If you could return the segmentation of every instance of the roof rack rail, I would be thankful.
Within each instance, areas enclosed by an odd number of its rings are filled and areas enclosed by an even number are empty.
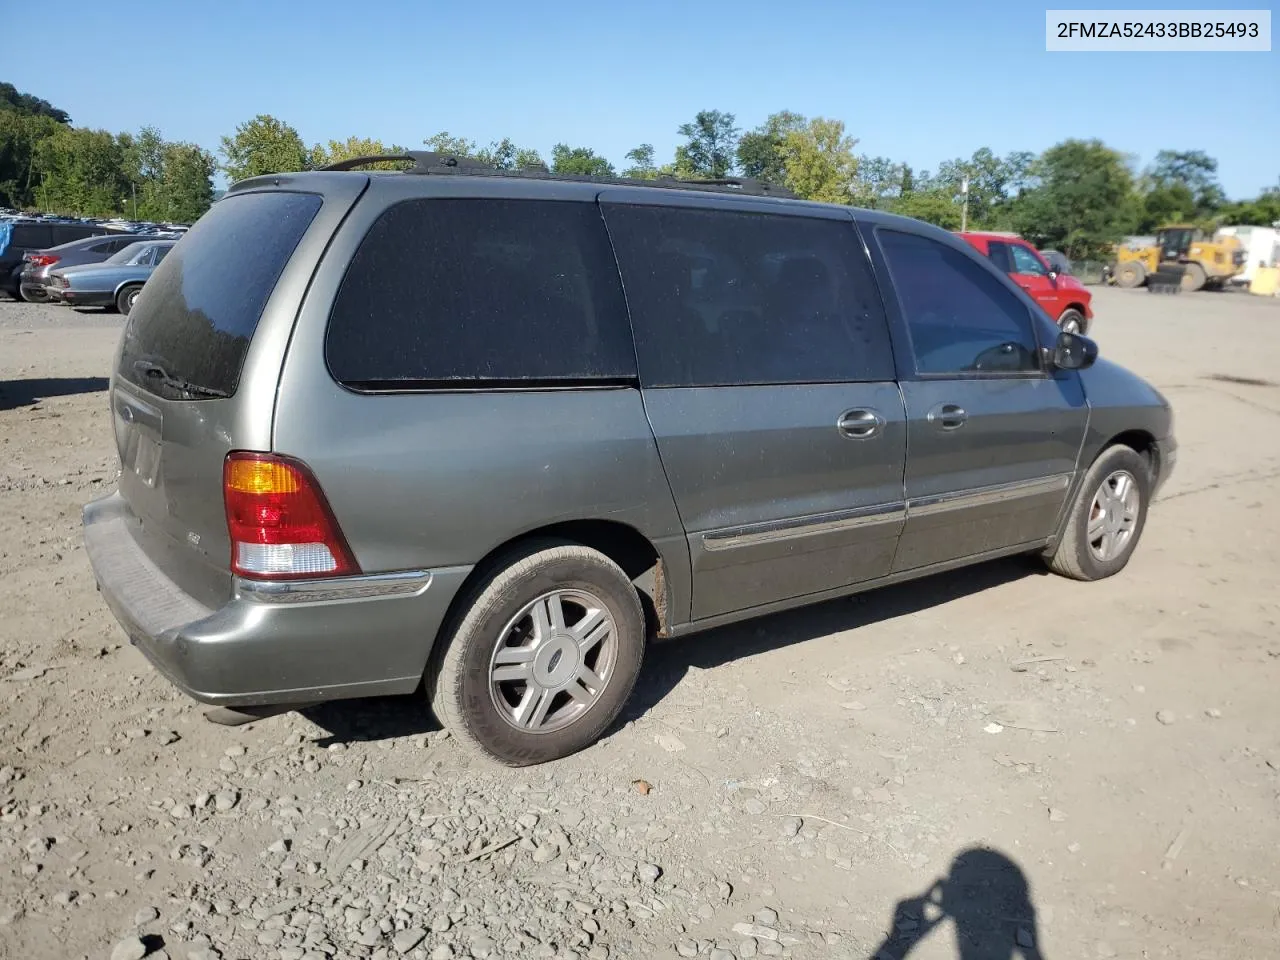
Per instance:
[[[665,186],[689,187],[706,189],[720,187],[736,188],[734,192],[756,195],[796,198],[795,194],[786,187],[755,178],[742,177],[698,178],[680,178],[660,175],[655,181],[645,181],[660,183]]]
[[[592,183],[605,185],[640,186],[736,193],[746,195],[796,199],[796,195],[785,187],[754,178],[730,177],[699,179],[661,176],[651,179],[641,179],[553,173],[542,163],[527,165],[520,169],[500,169],[477,159],[430,151],[407,151],[400,153],[360,156],[338,161],[320,169],[327,171],[347,171],[373,163],[392,161],[412,162],[414,167],[404,172],[419,175],[477,175]]]
[[[326,171],[346,171],[373,163],[392,161],[401,161],[412,162],[414,166],[410,173],[443,173],[452,172],[459,169],[493,171],[494,167],[477,159],[430,151],[405,151],[400,153],[389,153],[377,155],[366,155],[349,158],[326,165],[320,169]]]

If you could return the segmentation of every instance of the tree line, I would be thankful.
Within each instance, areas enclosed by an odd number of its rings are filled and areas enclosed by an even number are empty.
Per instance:
[[[44,100],[16,90],[10,83],[0,83],[0,205],[21,210],[31,209],[66,215],[107,217],[121,215],[156,221],[191,222],[206,211],[214,198],[212,178],[218,168],[214,157],[196,144],[166,141],[157,129],[145,126],[136,134],[74,127],[67,113]]]
[[[641,143],[628,152],[621,171],[590,147],[556,143],[547,157],[508,138],[484,144],[443,131],[422,140],[427,149],[475,159],[504,170],[538,167],[553,173],[635,178],[719,179],[739,175],[781,186],[806,199],[875,208],[922,219],[947,229],[959,229],[963,217],[970,229],[1013,230],[1040,246],[1057,248],[1075,259],[1107,257],[1110,246],[1126,235],[1149,233],[1164,223],[1189,222],[1208,228],[1221,224],[1270,224],[1280,219],[1280,183],[1251,200],[1229,202],[1217,179],[1217,160],[1201,150],[1161,150],[1145,169],[1099,140],[1068,139],[1038,154],[1019,150],[1000,157],[988,148],[941,163],[935,171],[916,169],[887,157],[862,154],[842,121],[781,110],[750,131],[740,129],[733,113],[705,109],[677,129],[681,140],[669,162],[659,163],[652,143]],[[213,202],[213,175],[219,168],[233,181],[260,174],[308,170],[359,156],[404,152],[403,146],[355,136],[308,146],[293,126],[270,115],[258,115],[220,139],[220,161],[198,145],[166,141],[154,127],[123,134],[73,127],[67,113],[8,84],[0,84],[0,205],[79,215],[132,215],[144,219],[192,222]]]

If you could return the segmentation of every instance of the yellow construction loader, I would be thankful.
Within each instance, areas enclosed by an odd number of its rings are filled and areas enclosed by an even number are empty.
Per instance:
[[[1207,237],[1201,229],[1191,225],[1168,225],[1157,230],[1154,244],[1135,247],[1123,245],[1117,246],[1115,262],[1108,269],[1110,281],[1117,286],[1129,288],[1141,286],[1164,265],[1181,268],[1181,286],[1184,291],[1195,291],[1204,288],[1219,288],[1232,277],[1243,272],[1246,266],[1246,252],[1238,238],[1231,236]]]

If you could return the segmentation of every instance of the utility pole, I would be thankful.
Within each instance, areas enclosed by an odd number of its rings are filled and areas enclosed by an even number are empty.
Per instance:
[[[969,188],[969,179],[967,175],[962,178],[961,190],[962,196],[962,232],[967,231],[967,212]]]
[[[136,182],[131,182],[131,183],[133,218],[136,222],[137,216],[136,193]]]

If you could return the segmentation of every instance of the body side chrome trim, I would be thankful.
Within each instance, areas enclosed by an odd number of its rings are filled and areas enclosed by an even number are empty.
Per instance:
[[[902,521],[906,516],[906,505],[900,501],[796,518],[768,521],[701,534],[703,549],[712,552],[783,541],[857,528]]]
[[[1022,498],[1050,494],[1067,490],[1074,474],[1060,474],[1052,476],[909,499],[907,503],[907,518],[929,515],[1002,503]]]
[[[863,593],[882,587],[914,580],[995,559],[1039,550],[1052,542],[1050,537],[1035,540],[893,573],[885,576],[811,594],[797,596],[671,626],[668,636],[674,640],[699,631],[839,598]]]
[[[271,581],[255,580],[237,577],[234,584],[236,598],[255,602],[277,604],[335,602],[369,600],[419,595],[429,588],[434,575],[429,571],[412,570],[379,574],[323,579]]]

